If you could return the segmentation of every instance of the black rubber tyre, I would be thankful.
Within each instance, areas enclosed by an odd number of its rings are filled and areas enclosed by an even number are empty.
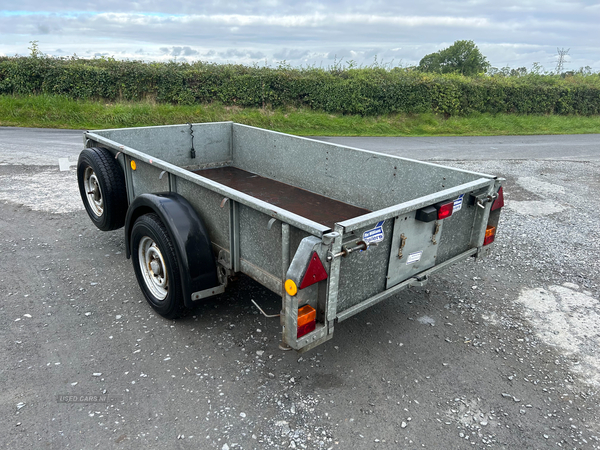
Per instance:
[[[114,230],[120,228],[124,225],[128,204],[124,174],[119,164],[108,150],[101,148],[86,148],[80,153],[77,168],[78,183],[81,197],[88,215],[97,228],[104,231]]]
[[[139,285],[151,307],[159,314],[168,319],[173,319],[182,315],[185,309],[182,289],[180,282],[180,272],[174,248],[166,228],[155,213],[140,216],[133,225],[131,235],[131,255],[134,269]]]

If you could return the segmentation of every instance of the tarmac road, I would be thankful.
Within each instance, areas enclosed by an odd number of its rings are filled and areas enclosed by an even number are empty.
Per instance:
[[[0,418],[1,448],[230,449],[298,448],[317,449],[488,449],[600,449],[600,330],[600,198],[600,136],[541,137],[530,146],[507,143],[496,159],[487,159],[483,143],[495,138],[468,138],[459,145],[450,138],[423,138],[421,145],[412,138],[371,139],[365,144],[378,151],[402,148],[428,159],[449,158],[444,164],[505,177],[506,201],[492,258],[467,262],[438,274],[426,287],[404,292],[338,325],[332,340],[305,355],[278,351],[279,322],[258,314],[249,299],[257,301],[267,312],[279,311],[280,298],[243,276],[222,297],[210,299],[182,321],[163,320],[146,305],[124,252],[122,230],[104,233],[95,229],[84,210],[77,190],[75,170],[58,171],[58,157],[70,157],[73,162],[81,148],[81,132],[0,128],[0,348]],[[557,156],[537,151],[552,139]],[[428,150],[436,139],[443,154]],[[570,154],[565,161],[561,148]]]
[[[470,136],[448,137],[314,137],[319,140],[420,160],[531,160],[571,160],[584,161],[600,159],[600,135],[567,135],[547,136]]]
[[[600,135],[542,135],[540,136],[501,136],[425,137],[310,137],[319,140],[420,160],[533,160],[573,160],[584,161],[600,159]],[[53,165],[61,157],[76,160],[82,147],[82,132],[77,130],[36,129],[32,128],[0,127],[0,164]]]

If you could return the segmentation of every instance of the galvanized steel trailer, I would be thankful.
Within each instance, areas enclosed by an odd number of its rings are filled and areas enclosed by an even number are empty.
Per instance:
[[[432,273],[471,256],[481,256],[493,241],[503,200],[501,178],[338,145],[227,122],[92,131],[83,133],[85,146],[77,165],[81,196],[92,221],[104,231],[125,226],[127,257],[131,257],[140,287],[153,309],[171,319],[201,299],[224,292],[229,277],[241,271],[282,297],[282,344],[303,352],[333,337],[334,325],[406,288],[425,285]]]

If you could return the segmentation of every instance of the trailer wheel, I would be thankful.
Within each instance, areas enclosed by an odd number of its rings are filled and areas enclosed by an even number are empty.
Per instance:
[[[131,233],[131,252],[134,269],[138,283],[146,299],[150,305],[157,313],[166,318],[171,319],[179,317],[184,311],[183,295],[180,280],[180,272],[174,247],[166,228],[157,215],[152,213],[140,216],[134,223]]]
[[[120,166],[109,151],[103,148],[86,148],[80,154],[77,167],[77,172],[80,194],[86,210],[91,220],[100,230],[107,231],[121,228],[124,224],[128,205],[124,175]]]

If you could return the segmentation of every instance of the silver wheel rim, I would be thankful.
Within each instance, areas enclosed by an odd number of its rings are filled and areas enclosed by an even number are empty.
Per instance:
[[[141,271],[145,284],[154,297],[161,301],[165,299],[168,293],[168,274],[162,254],[159,248],[153,240],[149,236],[144,236],[140,242],[138,252],[138,257]]]
[[[84,175],[84,188],[87,196],[87,200],[93,213],[99,217],[103,214],[104,208],[104,204],[103,197],[99,182],[97,177],[95,173],[92,168],[88,166],[85,170]]]

